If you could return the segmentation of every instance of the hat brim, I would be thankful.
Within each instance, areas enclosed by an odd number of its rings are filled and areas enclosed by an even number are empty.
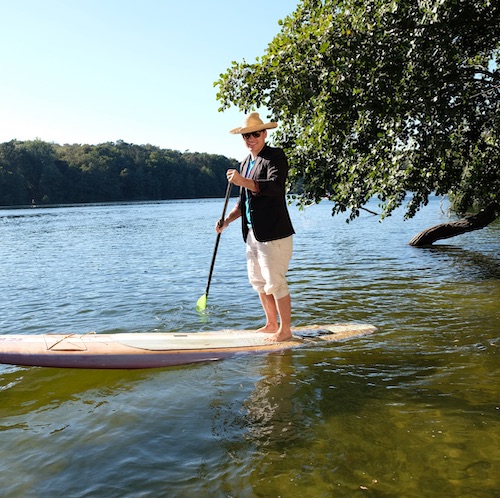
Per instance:
[[[272,129],[277,127],[279,123],[273,122],[263,124],[246,127],[241,127],[235,128],[231,130],[230,131],[231,134],[238,134],[251,133],[255,131],[260,131],[266,129]]]

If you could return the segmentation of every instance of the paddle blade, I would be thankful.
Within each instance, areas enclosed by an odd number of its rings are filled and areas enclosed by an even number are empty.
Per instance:
[[[196,306],[196,310],[199,312],[201,312],[205,310],[206,309],[207,301],[207,295],[205,294],[198,299]]]

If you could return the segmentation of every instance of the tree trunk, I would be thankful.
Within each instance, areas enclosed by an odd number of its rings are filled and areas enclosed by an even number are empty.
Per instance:
[[[431,245],[437,240],[449,238],[468,232],[481,229],[493,222],[498,216],[499,206],[499,202],[494,202],[475,215],[467,217],[461,220],[454,222],[440,224],[423,231],[410,240],[409,245],[417,247]]]

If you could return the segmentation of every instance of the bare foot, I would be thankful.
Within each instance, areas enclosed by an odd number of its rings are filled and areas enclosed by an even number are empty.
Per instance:
[[[266,325],[257,330],[258,332],[269,333],[277,333],[277,332],[279,329],[278,325],[268,324],[266,324]]]
[[[265,338],[266,343],[267,342],[281,342],[289,340],[291,340],[293,336],[292,335],[290,330],[287,331],[279,330],[275,333],[270,336]]]

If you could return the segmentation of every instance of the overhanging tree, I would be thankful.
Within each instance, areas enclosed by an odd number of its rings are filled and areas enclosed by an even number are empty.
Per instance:
[[[500,44],[500,3],[492,0],[302,0],[294,13],[281,22],[281,31],[271,42],[264,54],[253,63],[234,62],[216,83],[222,110],[234,105],[246,112],[263,106],[270,110],[270,118],[281,121],[274,142],[286,149],[291,165],[291,183],[301,187],[300,202],[308,204],[327,198],[333,201],[333,214],[348,212],[351,220],[358,216],[360,210],[374,195],[379,198],[383,216],[387,216],[410,196],[406,206],[406,217],[411,218],[433,193],[450,196],[455,210],[462,215],[473,206],[485,213],[477,224],[474,217],[457,229],[449,224],[440,231],[411,242],[416,245],[425,244],[484,226],[498,217],[500,182],[500,77],[497,66]]]

